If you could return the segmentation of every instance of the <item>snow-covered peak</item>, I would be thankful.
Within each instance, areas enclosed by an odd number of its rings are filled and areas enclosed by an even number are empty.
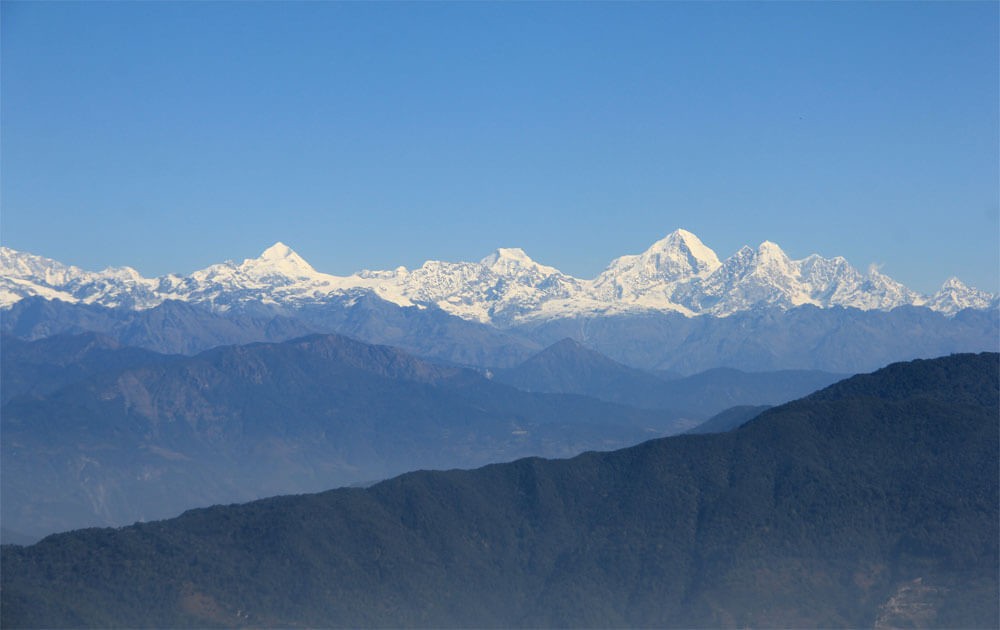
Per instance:
[[[509,261],[513,263],[524,265],[534,264],[534,261],[526,254],[522,248],[498,248],[479,262],[487,267],[491,267],[501,261]]]
[[[63,283],[88,274],[88,272],[73,266],[69,266],[52,259],[37,255],[12,249],[4,246],[0,246],[0,274],[9,278],[39,279],[45,284],[56,284]]]
[[[929,308],[949,314],[953,314],[967,308],[986,309],[996,303],[996,297],[990,294],[968,286],[955,277],[950,277],[934,295],[929,298],[926,304]]]
[[[970,288],[958,278],[954,276],[950,276],[942,285],[940,291],[950,290],[957,291],[968,291]]]
[[[782,276],[791,281],[799,276],[799,265],[791,260],[783,250],[776,243],[766,240],[760,244],[754,253],[751,272],[759,275],[766,274],[776,281],[778,276]]]
[[[602,274],[591,283],[589,295],[594,301],[611,305],[605,308],[615,309],[619,304],[627,310],[646,310],[677,311],[692,315],[692,310],[678,301],[678,293],[685,293],[684,286],[698,281],[712,274],[720,265],[717,255],[688,230],[678,229],[657,241],[640,254],[622,256],[613,260]]]
[[[259,257],[259,259],[264,260],[276,261],[298,256],[291,248],[282,242],[279,241],[274,244],[263,251]]]
[[[145,279],[132,267],[110,267],[100,272],[91,272],[44,257],[0,246],[0,308],[5,308],[26,297],[35,296],[71,302],[96,303],[111,307],[117,306],[147,308],[159,303],[163,300],[151,290],[156,281]]]
[[[921,305],[925,303],[925,298],[880,271],[878,265],[872,264],[859,288],[857,299],[847,305],[865,309],[889,309],[906,304],[915,305]]]
[[[504,277],[530,270],[545,276],[561,274],[557,269],[537,263],[520,248],[499,248],[480,261],[481,265],[500,276]]]
[[[148,281],[135,269],[128,266],[123,266],[119,267],[108,267],[101,271],[99,275],[124,281],[137,282],[143,282]]]
[[[279,241],[270,247],[264,250],[258,258],[245,260],[241,267],[244,271],[251,271],[271,273],[276,273],[289,277],[313,277],[319,273],[306,261],[288,246]]]
[[[785,308],[815,303],[810,294],[809,287],[802,282],[799,265],[796,261],[792,261],[778,245],[770,241],[764,241],[755,249],[745,246],[727,259],[699,285],[688,287],[679,294],[684,304],[693,310],[724,316],[761,306]]]
[[[706,276],[720,266],[720,262],[715,252],[703,244],[697,236],[685,229],[678,229],[652,244],[644,253],[639,255],[639,261],[646,269],[655,271],[667,277],[676,278],[691,276]],[[629,257],[621,257],[620,261]]]
[[[593,283],[593,294],[595,299],[606,302],[623,300],[632,301],[667,310],[677,310],[677,305],[668,297],[677,284],[710,275],[721,264],[714,251],[707,247],[692,233],[682,229],[678,229],[654,243],[641,254],[622,256],[613,260],[606,269]]]
[[[790,276],[798,275],[798,264],[790,259],[784,251],[777,244],[770,241],[764,241],[755,249],[748,246],[744,246],[720,265],[719,274],[731,277],[742,277],[748,275],[766,275],[773,278],[777,275]]]
[[[759,245],[757,252],[761,260],[770,260],[782,262],[789,260],[787,255],[776,243],[766,240]]]
[[[688,315],[724,316],[761,307],[790,308],[807,304],[822,308],[834,306],[885,310],[904,305],[922,305],[951,315],[965,308],[996,308],[996,296],[968,287],[953,277],[932,297],[921,296],[873,268],[864,275],[840,257],[826,258],[816,255],[792,261],[776,243],[765,241],[755,248],[743,247],[723,262],[690,231],[678,229],[652,244],[644,252],[615,259],[600,276],[592,280],[579,279],[533,261],[521,248],[499,248],[478,262],[428,261],[415,270],[364,271],[344,278],[319,272],[281,241],[241,263],[226,261],[187,275],[145,279],[135,270],[124,266],[93,273],[43,257],[0,246],[0,308],[7,308],[25,297],[36,296],[79,303],[138,309],[150,308],[169,299],[207,305],[218,312],[255,303],[290,308],[356,298],[365,291],[402,306],[435,305],[453,315],[499,326],[585,314],[675,311]]]

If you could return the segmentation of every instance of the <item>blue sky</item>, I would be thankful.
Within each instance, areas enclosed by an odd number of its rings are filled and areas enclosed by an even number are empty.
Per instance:
[[[638,252],[679,226],[691,230],[723,257],[769,238],[794,257],[841,254],[861,269],[872,263],[914,289],[930,293],[951,274],[983,289],[1000,291],[998,4],[994,3],[495,3],[2,3],[1,237],[3,244],[91,269],[128,264],[148,275],[191,271],[214,262],[249,257],[281,239],[321,270],[344,275],[362,268],[416,267],[426,259],[477,260],[497,247],[521,246],[535,259],[581,277],[594,277],[614,256]]]

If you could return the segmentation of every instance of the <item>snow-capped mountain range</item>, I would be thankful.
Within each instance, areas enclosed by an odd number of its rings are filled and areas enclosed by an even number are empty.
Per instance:
[[[766,241],[756,248],[744,247],[723,261],[694,234],[679,228],[640,254],[617,257],[596,279],[579,279],[533,261],[521,248],[501,248],[478,262],[427,262],[414,270],[363,271],[344,277],[321,273],[280,241],[255,258],[217,264],[186,276],[172,275],[146,279],[129,266],[92,272],[35,255],[0,247],[0,308],[6,309],[27,296],[142,310],[171,299],[200,304],[219,312],[250,305],[269,305],[278,310],[328,302],[351,300],[368,291],[399,306],[434,306],[465,319],[504,327],[532,321],[586,314],[612,314],[653,311],[722,317],[763,306],[787,309],[802,305],[886,310],[905,305],[924,306],[950,315],[966,308],[980,309],[998,306],[998,298],[951,278],[932,296],[920,295],[873,268],[862,274],[842,257],[826,258],[815,255],[792,261],[776,244]]]

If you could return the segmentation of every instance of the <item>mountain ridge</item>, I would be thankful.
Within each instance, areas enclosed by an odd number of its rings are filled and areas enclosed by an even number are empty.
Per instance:
[[[280,240],[256,258],[215,264],[185,276],[172,274],[150,279],[127,267],[90,272],[36,255],[0,246],[0,309],[8,308],[25,297],[38,296],[70,302],[144,310],[169,300],[199,303],[221,312],[250,303],[266,304],[278,310],[353,299],[355,291],[366,291],[400,306],[434,306],[461,318],[502,327],[580,315],[664,312],[722,317],[763,307],[786,309],[804,305],[882,310],[905,306],[922,306],[950,315],[966,308],[983,309],[1000,305],[997,296],[967,286],[951,277],[934,296],[920,295],[872,268],[863,274],[841,257],[824,258],[815,254],[792,261],[777,244],[765,240],[756,248],[744,247],[723,261],[694,234],[680,228],[652,244],[644,253],[617,257],[594,279],[576,278],[533,260],[521,248],[499,248],[478,262],[447,262],[430,260],[414,270],[403,267],[381,271],[362,270],[346,277],[319,272]]]
[[[844,378],[847,374],[801,370],[785,370],[762,373],[750,373],[732,368],[716,368],[686,376],[680,376],[665,380],[650,372],[628,367],[568,337],[554,343],[513,368],[489,370],[493,379],[527,391],[579,394],[640,408],[670,410],[708,417],[736,405],[774,405],[798,398]]]
[[[0,414],[0,492],[0,517],[5,527],[32,535],[97,524],[117,525],[166,516],[191,507],[287,493],[312,491],[384,478],[412,469],[466,467],[528,455],[571,455],[588,449],[635,444],[651,436],[681,432],[701,420],[660,410],[645,410],[576,395],[528,393],[488,379],[475,370],[427,362],[391,346],[367,344],[341,335],[313,334],[283,342],[219,346],[192,356],[168,356],[126,347],[107,349],[112,343],[92,334],[48,338],[33,342],[14,341],[2,352],[2,381],[5,399]]]
[[[734,431],[653,440],[621,451],[585,453],[568,460],[523,459],[476,469],[409,473],[363,489],[345,489],[188,511],[178,518],[117,529],[90,529],[51,536],[30,547],[3,546],[2,622],[4,626],[267,627],[997,627],[998,501],[997,460],[998,354],[982,353],[891,365],[874,373],[852,377],[803,399],[766,411]]]

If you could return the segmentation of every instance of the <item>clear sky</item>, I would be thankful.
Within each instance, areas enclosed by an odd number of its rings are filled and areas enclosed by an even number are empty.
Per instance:
[[[985,290],[1000,291],[998,3],[978,3],[224,3],[4,3],[2,10],[0,179],[2,244],[92,269],[129,264],[148,276],[195,270],[215,262],[255,256],[274,241],[285,241],[320,270],[333,273],[420,265],[425,259],[478,260],[497,247],[523,247],[534,259],[580,277],[595,277],[615,255],[638,252],[679,226],[693,231],[722,257],[768,238],[796,257],[842,255],[862,270],[872,263],[916,290],[931,292],[951,274]]]

